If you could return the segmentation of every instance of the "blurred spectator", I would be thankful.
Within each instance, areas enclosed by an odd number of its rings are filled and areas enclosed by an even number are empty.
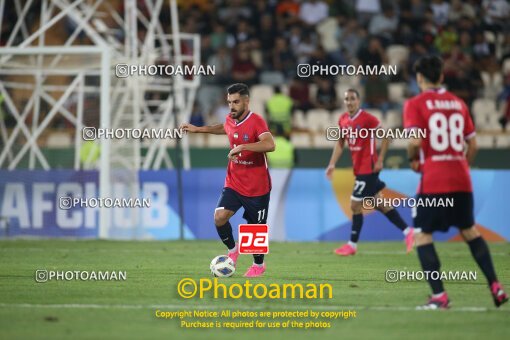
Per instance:
[[[238,55],[235,55],[232,68],[232,79],[237,82],[241,82],[246,84],[249,86],[256,84],[257,80],[257,68],[251,58],[249,49],[246,44],[240,44],[236,50]]]
[[[372,35],[377,36],[382,40],[384,45],[387,46],[392,43],[394,38],[394,34],[396,33],[399,21],[394,9],[392,6],[384,6],[382,14],[378,14],[373,17],[370,22],[368,32]]]
[[[215,49],[212,48],[211,43],[211,36],[209,35],[202,35],[200,36],[201,40],[201,62],[202,64],[206,64],[207,60],[213,55],[214,55]]]
[[[417,41],[412,45],[410,52],[407,62],[407,70],[406,68],[407,75],[407,79],[409,79],[408,86],[408,94],[412,96],[419,94],[420,90],[417,84],[416,77],[414,73],[413,67],[417,60],[427,55],[429,53],[421,42]]]
[[[231,78],[233,62],[229,50],[225,47],[219,47],[216,53],[209,58],[207,62],[208,65],[215,66],[215,70],[216,72],[214,78],[214,82],[224,85],[231,82]]]
[[[302,40],[302,31],[300,26],[298,25],[292,25],[289,30],[287,36],[289,43],[289,47],[296,57],[298,56],[298,49],[300,44]]]
[[[448,21],[450,9],[450,4],[447,2],[443,0],[432,0],[430,6],[432,10],[435,24],[439,26],[445,26]]]
[[[290,79],[296,74],[296,62],[292,54],[287,45],[287,41],[282,37],[277,37],[275,47],[272,54],[272,67],[274,71],[278,71],[282,73],[286,77]]]
[[[355,4],[356,11],[358,15],[358,21],[360,25],[364,25],[369,22],[372,17],[373,16],[381,12],[380,0],[356,0],[356,6]]]
[[[391,105],[389,101],[389,97],[388,80],[381,76],[371,75],[365,77],[365,82],[364,89],[365,95],[364,104],[364,108],[376,108],[382,111],[383,114],[385,114],[387,110],[391,108]]]
[[[226,46],[227,45],[227,41],[228,35],[225,28],[222,24],[216,22],[212,25],[213,27],[213,33],[211,33],[211,47],[215,50],[222,46]]]
[[[462,52],[467,55],[471,56],[473,55],[473,51],[471,35],[468,32],[464,31],[460,33],[459,42],[459,46]]]
[[[205,125],[204,116],[200,107],[198,103],[196,101],[193,105],[193,107],[190,118],[190,123],[196,126],[203,126]]]
[[[296,157],[296,152],[293,145],[289,139],[289,135],[284,132],[280,127],[271,130],[274,137],[276,148],[273,152],[267,153],[270,168],[284,168],[289,169],[293,167],[295,163]]]
[[[285,134],[289,134],[292,128],[291,123],[291,117],[293,109],[293,103],[292,99],[288,96],[282,93],[280,86],[274,86],[274,93],[271,98],[267,101],[266,106],[266,110],[268,114],[268,121],[270,129],[274,129],[281,128]]]
[[[338,99],[337,95],[336,90],[332,81],[328,79],[324,78],[318,78],[318,87],[315,98],[313,102],[314,107],[316,108],[328,110],[335,110],[338,105],[337,99]]]
[[[498,94],[496,102],[496,106],[498,110],[502,102],[504,106],[503,109],[503,116],[498,120],[504,132],[506,130],[506,126],[510,119],[510,74],[507,74],[505,78],[504,87],[502,92]]]
[[[427,4],[422,0],[412,0],[410,1],[402,1],[400,4],[400,13],[401,23],[412,26],[421,25],[422,21],[424,20],[424,16],[427,8]]]
[[[217,101],[211,112],[208,125],[215,124],[224,123],[226,119],[226,116],[229,114],[230,110],[229,106],[228,106],[224,97],[220,97]]]
[[[257,35],[258,42],[258,46],[265,55],[269,55],[269,51],[270,52],[274,46],[275,39],[278,35],[278,31],[276,29],[275,25],[274,25],[272,16],[268,14],[264,14],[260,19],[260,24]],[[268,57],[265,61],[267,62]]]
[[[354,60],[358,53],[359,48],[366,33],[358,26],[358,22],[353,19],[348,19],[343,28],[339,27],[337,34],[340,45],[340,48],[344,57],[349,63],[354,64]]]
[[[246,1],[240,0],[229,0],[228,4],[224,4],[218,11],[218,18],[229,27],[234,27],[239,20],[243,19],[247,19],[252,17],[252,9],[246,5]]]
[[[312,34],[310,33],[304,33],[303,39],[299,42],[297,46],[296,51],[297,60],[298,64],[307,63],[309,63],[309,61],[312,55],[316,50],[317,47],[315,43],[312,38]]]
[[[305,25],[312,27],[316,26],[319,23],[328,17],[329,7],[327,3],[323,1],[317,0],[309,0],[303,2],[300,7],[299,17]]]
[[[298,17],[300,10],[300,5],[297,1],[293,0],[281,0],[276,7],[276,11],[277,15],[287,17]]]
[[[510,5],[507,1],[503,0],[482,0],[483,24],[483,29],[491,31],[496,34],[503,31],[509,28],[510,18]]]
[[[253,32],[252,34],[251,29],[246,20],[239,20],[236,27],[235,31],[230,35],[229,36],[227,41],[229,46],[234,46],[238,45],[242,43],[250,42],[254,37]]]
[[[448,17],[449,21],[453,23],[457,22],[460,18],[465,17],[471,19],[475,19],[476,17],[476,12],[472,5],[461,0],[451,0],[451,6]]]
[[[361,48],[358,54],[358,58],[362,66],[363,65],[371,65],[371,66],[375,65],[379,66],[383,64],[383,63],[387,63],[387,59],[385,51],[382,46],[379,39],[375,37],[369,38],[368,44],[365,48]]]
[[[477,59],[482,59],[490,55],[491,53],[491,48],[489,44],[485,39],[484,33],[482,32],[477,32],[475,35],[473,47],[473,56]]]
[[[501,63],[503,64],[505,60],[510,58],[510,34],[506,34],[508,35],[505,35],[503,43],[501,49],[501,55],[502,55],[501,59]]]
[[[317,46],[317,47],[311,55],[308,61],[309,64],[322,65],[328,66],[334,64],[334,62],[328,54],[327,54],[322,46]]]
[[[464,100],[469,107],[471,106],[478,93],[479,88],[483,87],[483,83],[480,74],[473,65],[471,57],[468,55],[463,53],[459,46],[454,46],[449,56],[444,59],[444,82],[447,86],[449,90],[459,97]]]
[[[449,53],[456,44],[458,40],[458,36],[457,33],[452,25],[448,24],[435,38],[434,43],[437,49],[441,54],[445,54]]]
[[[310,98],[310,94],[309,83],[300,77],[295,77],[290,86],[289,91],[289,95],[293,101],[294,109],[301,110],[305,112],[312,108],[312,106]]]

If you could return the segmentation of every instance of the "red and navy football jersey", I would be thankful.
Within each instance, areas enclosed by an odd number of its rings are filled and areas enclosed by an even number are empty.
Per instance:
[[[404,108],[404,125],[406,129],[418,128],[424,130],[426,135],[422,140],[420,151],[420,165],[422,176],[418,192],[422,194],[434,194],[458,192],[472,192],[472,187],[468,164],[464,154],[465,150],[464,141],[475,136],[475,128],[466,105],[461,99],[444,89],[432,89],[424,92],[406,101]]]
[[[247,151],[243,151],[238,156],[236,160],[230,160],[228,165],[225,186],[234,190],[244,196],[252,197],[266,195],[271,189],[271,182],[265,153]],[[231,149],[238,145],[258,142],[261,135],[266,133],[270,133],[267,125],[263,118],[255,113],[250,112],[243,120],[238,122],[228,115],[224,125],[224,129],[229,139]]]
[[[345,140],[348,144],[351,154],[354,173],[356,175],[364,175],[373,173],[373,168],[378,158],[376,150],[376,145],[375,134],[370,133],[367,135],[359,133],[357,138],[346,138]],[[366,129],[371,130],[380,127],[380,122],[376,117],[363,110],[359,110],[352,118],[347,111],[340,116],[338,123],[341,131]],[[354,136],[357,134],[353,133],[351,134]]]

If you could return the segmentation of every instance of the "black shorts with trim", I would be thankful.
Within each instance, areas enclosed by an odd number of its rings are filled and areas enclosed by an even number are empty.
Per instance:
[[[430,233],[438,231],[443,232],[447,232],[451,226],[456,227],[461,230],[471,228],[474,224],[474,205],[473,194],[469,192],[455,192],[457,193],[437,194],[419,194],[415,197],[418,203],[421,198],[421,202],[425,202],[427,199],[431,202],[436,202],[435,206],[425,206],[419,203],[413,210],[413,219],[415,228],[421,228],[421,232]]]
[[[379,179],[379,173],[374,173],[366,175],[356,175],[355,183],[351,197],[352,200],[357,201],[361,201],[365,197],[373,197],[381,190],[386,187],[385,183]]]
[[[269,202],[270,198],[270,193],[261,196],[251,197],[244,196],[232,189],[225,187],[222,192],[218,201],[217,208],[215,209],[225,209],[237,212],[242,206],[245,211],[242,217],[250,224],[265,224],[267,220]]]

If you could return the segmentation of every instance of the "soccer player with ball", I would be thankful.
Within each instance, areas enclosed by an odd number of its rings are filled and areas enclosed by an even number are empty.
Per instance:
[[[404,127],[408,129],[426,129],[426,137],[422,139],[418,138],[409,140],[408,153],[412,169],[421,173],[421,179],[418,190],[418,198],[444,198],[453,199],[453,207],[417,207],[414,223],[417,232],[415,236],[418,255],[423,271],[438,272],[440,268],[440,262],[434,246],[432,234],[437,231],[446,232],[452,226],[457,227],[468,245],[474,259],[486,277],[495,304],[497,308],[509,299],[498,281],[488,246],[475,225],[473,210],[474,205],[469,165],[474,159],[477,147],[475,135],[475,128],[465,103],[460,99],[440,86],[443,80],[443,64],[440,58],[433,56],[420,58],[415,65],[416,78],[422,93],[408,100],[404,107]],[[431,275],[427,278],[433,294],[425,305],[419,309],[445,309],[449,307],[449,299],[440,279]],[[465,155],[465,141],[468,147]]]
[[[273,138],[263,118],[257,114],[249,110],[249,90],[246,84],[238,83],[227,88],[227,100],[230,110],[224,123],[210,126],[198,127],[191,124],[184,124],[180,126],[185,132],[196,133],[227,134],[231,149],[228,155],[229,160],[224,188],[214,213],[214,222],[219,236],[228,249],[228,257],[236,264],[239,252],[233,236],[232,227],[228,220],[242,207],[245,211],[243,216],[249,224],[265,224],[267,220],[271,186],[271,181],[265,153],[275,151],[275,144]],[[259,277],[265,272],[264,254],[253,254],[254,262],[248,269],[244,277]],[[224,259],[220,259],[220,263],[229,263]]]

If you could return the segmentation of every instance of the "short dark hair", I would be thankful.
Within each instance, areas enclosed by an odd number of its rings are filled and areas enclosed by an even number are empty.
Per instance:
[[[346,92],[350,92],[355,93],[357,98],[360,99],[360,96],[359,91],[353,88],[350,88],[345,91]]]
[[[417,60],[414,66],[414,72],[422,74],[428,81],[435,84],[439,82],[443,71],[443,62],[441,58],[437,56],[426,56]]]
[[[230,85],[227,89],[227,93],[229,94],[233,94],[238,93],[243,96],[249,96],[249,90],[247,85],[242,83],[237,83]]]

